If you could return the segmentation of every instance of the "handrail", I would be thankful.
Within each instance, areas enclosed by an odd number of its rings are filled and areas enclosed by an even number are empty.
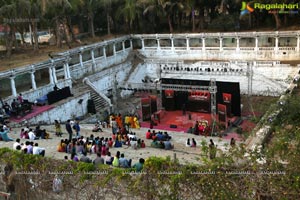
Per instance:
[[[106,101],[109,105],[109,107],[112,107],[113,105],[111,102],[111,101],[108,97],[97,90],[97,89],[87,77],[86,77],[81,81],[85,84],[86,84],[91,87],[92,90],[93,88],[93,92],[94,91]]]

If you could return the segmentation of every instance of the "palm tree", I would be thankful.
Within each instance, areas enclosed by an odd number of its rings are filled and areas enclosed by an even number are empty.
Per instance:
[[[37,21],[40,20],[41,16],[42,16],[41,2],[42,1],[36,0],[27,0],[29,1],[29,5],[28,16],[30,20],[30,24],[32,28],[33,33],[33,37],[34,41],[33,43],[34,51],[37,51],[39,49],[37,29]]]
[[[124,17],[125,21],[129,28],[129,31],[132,31],[133,28],[133,24],[138,18],[141,13],[141,4],[136,0],[125,0],[125,4],[123,8],[123,5],[122,7],[120,6],[118,10],[117,15],[118,18],[123,17]]]
[[[178,0],[156,0],[158,1],[153,0],[149,0],[145,2],[149,4],[148,5],[144,11],[144,14],[146,14],[150,12],[154,12],[158,15],[160,15],[160,13],[163,13],[163,16],[167,18],[168,23],[169,27],[169,31],[172,33],[174,31],[173,24],[173,19],[171,19],[175,16],[176,12],[183,11],[184,9],[184,3]]]
[[[16,19],[17,13],[17,5],[16,7],[17,0],[5,0],[7,1],[2,1],[0,5],[0,15],[4,20],[4,25],[7,25],[9,30],[7,34],[6,32],[6,56],[9,57],[10,57],[12,53],[13,43],[15,39],[15,24],[14,20]]]
[[[184,9],[184,13],[187,15],[185,16],[190,15],[191,15],[192,25],[192,32],[196,31],[195,30],[195,12],[196,0],[187,0],[185,3]]]
[[[88,19],[89,27],[89,31],[92,38],[96,37],[95,36],[94,23],[94,16],[96,12],[99,8],[101,4],[100,5],[101,1],[99,0],[80,0],[79,6],[83,9],[84,14],[86,14]]]
[[[164,12],[160,3],[162,1],[158,0],[139,0],[139,2],[143,8],[143,15],[149,17],[150,24],[153,24],[155,29],[156,30],[160,22],[160,20],[156,20],[161,18],[164,16]]]
[[[111,33],[111,23],[112,19],[111,15],[112,9],[112,5],[117,2],[119,1],[117,0],[98,0],[100,1],[99,4],[100,2],[100,7],[104,8],[105,14],[106,12],[107,28],[107,34],[110,35]]]
[[[68,45],[71,39],[70,37],[68,28],[66,24],[67,23],[66,14],[72,7],[69,1],[67,0],[48,0],[47,3],[47,14],[49,14],[54,20],[55,28],[56,34],[55,32],[56,39],[56,43],[57,47],[62,47],[62,38],[65,34],[66,36],[66,41]]]

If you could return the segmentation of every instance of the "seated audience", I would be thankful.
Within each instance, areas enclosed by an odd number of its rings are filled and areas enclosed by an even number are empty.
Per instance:
[[[93,164],[97,167],[99,165],[104,164],[104,159],[102,158],[100,153],[97,153],[97,157],[94,159]]]
[[[16,150],[17,150],[17,147],[20,146],[21,148],[20,140],[21,139],[17,138],[15,143],[13,145],[13,149]]]
[[[79,162],[79,160],[76,154],[77,153],[72,152],[74,153],[71,153],[71,160],[77,162]]]
[[[119,159],[119,166],[123,168],[130,168],[131,166],[131,159],[129,159],[129,160],[125,158],[123,153],[122,153]]]
[[[66,143],[65,145],[63,138],[58,145],[57,150],[59,152],[66,152]]]
[[[188,138],[186,142],[186,147],[191,147],[191,145],[190,138]]]
[[[117,151],[116,155],[113,160],[112,165],[115,167],[119,167],[119,163],[120,153],[121,152]]]
[[[145,160],[142,158],[140,158],[138,163],[134,164],[133,167],[134,168],[136,172],[141,172],[142,171]]]
[[[197,144],[194,138],[192,138],[192,142],[191,147],[196,147]]]
[[[146,139],[152,139],[151,135],[151,131],[149,129],[146,133]]]
[[[112,157],[110,152],[107,152],[107,154],[105,158],[105,163],[108,165],[112,165],[113,159],[115,158]]]
[[[26,141],[25,143],[27,150],[27,154],[33,154],[33,147],[34,143],[29,141]]]
[[[166,150],[170,150],[174,148],[174,144],[173,146],[170,141],[164,141],[164,149]]]
[[[103,132],[103,130],[101,128],[99,123],[96,123],[93,129],[92,128],[92,132]]]
[[[13,139],[8,136],[8,131],[3,129],[3,126],[0,130],[0,136],[3,141],[13,141]]]
[[[40,138],[36,136],[32,129],[29,129],[28,136],[30,140],[37,140]]]
[[[146,146],[144,140],[142,140],[141,143],[141,148],[145,148]]]
[[[42,148],[38,146],[38,143],[35,143],[33,147],[33,153],[34,155],[38,155],[45,156],[45,148]]]
[[[116,148],[122,147],[122,144],[117,138],[114,145],[115,149]]]
[[[84,150],[84,152],[82,152],[82,155],[80,159],[81,162],[90,163],[93,161],[88,157],[87,158],[87,154]]]

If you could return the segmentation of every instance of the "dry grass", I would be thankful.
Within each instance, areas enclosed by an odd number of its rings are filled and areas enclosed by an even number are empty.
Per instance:
[[[5,57],[5,52],[0,52],[2,54],[2,58],[0,54],[1,61],[0,59],[0,71],[3,71],[27,65],[40,62],[49,59],[48,53],[53,53],[62,52],[68,50],[69,48],[68,46],[64,44],[62,48],[57,48],[56,46],[44,45],[40,45],[40,49],[36,52],[34,52],[32,47],[21,47],[20,50],[14,51],[11,57],[9,58]],[[106,36],[91,38],[87,38],[82,40],[80,44],[75,42],[71,43],[71,47],[74,48],[98,42],[116,37],[118,37],[115,35],[106,35]]]

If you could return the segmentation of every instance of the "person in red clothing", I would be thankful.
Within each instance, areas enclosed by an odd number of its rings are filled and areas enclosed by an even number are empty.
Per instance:
[[[146,148],[145,143],[143,139],[141,142],[141,148],[145,148],[145,146]]]
[[[112,138],[109,138],[108,143],[108,147],[110,147],[111,148],[113,144],[113,142]]]
[[[146,139],[151,139],[151,131],[149,129],[146,133]]]

